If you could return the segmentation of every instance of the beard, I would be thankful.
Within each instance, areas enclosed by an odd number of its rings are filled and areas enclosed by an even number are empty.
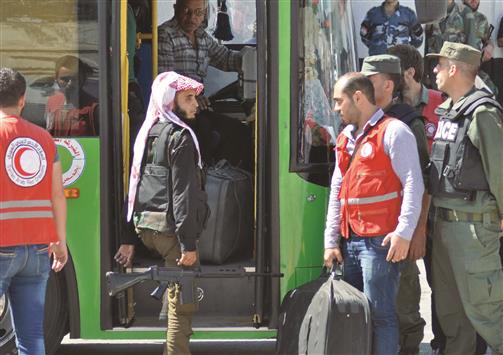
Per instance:
[[[173,110],[173,113],[185,123],[190,127],[193,128],[195,124],[195,119],[192,119],[188,118],[188,115],[186,111],[181,109],[177,107],[176,106]]]

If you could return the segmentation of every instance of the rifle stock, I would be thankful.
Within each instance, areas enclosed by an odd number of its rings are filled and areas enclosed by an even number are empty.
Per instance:
[[[106,281],[107,291],[110,296],[114,296],[120,292],[141,282],[145,280],[152,279],[151,275],[151,271],[150,269],[142,273],[135,272],[131,273],[107,272],[106,275]]]

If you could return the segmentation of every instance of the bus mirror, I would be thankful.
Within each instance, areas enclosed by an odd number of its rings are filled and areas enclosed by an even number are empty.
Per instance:
[[[435,22],[439,20],[447,15],[447,0],[415,0],[415,4],[418,20],[421,24],[425,24]]]

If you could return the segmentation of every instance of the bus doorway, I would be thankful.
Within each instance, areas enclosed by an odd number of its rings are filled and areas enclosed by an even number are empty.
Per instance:
[[[226,1],[227,12],[231,18],[233,41],[212,41],[240,54],[240,65],[236,72],[218,70],[218,66],[229,69],[210,58],[195,58],[196,65],[208,65],[208,69],[200,67],[195,72],[205,84],[204,94],[210,101],[210,111],[203,113],[211,120],[220,140],[220,150],[206,162],[206,188],[211,214],[206,228],[201,235],[198,247],[202,269],[211,271],[244,267],[247,271],[268,272],[275,261],[265,253],[270,247],[270,239],[266,234],[264,217],[268,214],[264,194],[266,179],[266,160],[258,158],[260,154],[264,155],[265,139],[265,120],[261,120],[260,112],[266,103],[257,96],[257,87],[265,86],[260,77],[265,77],[266,55],[259,59],[257,51],[265,52],[266,41],[256,40],[265,37],[266,7],[261,1]],[[193,325],[195,329],[230,328],[242,329],[268,326],[271,307],[278,307],[271,295],[270,281],[259,278],[237,278],[233,279],[205,279],[198,282],[199,311],[194,316]],[[148,104],[152,79],[160,71],[178,69],[166,64],[162,54],[166,51],[162,30],[173,17],[174,1],[150,2],[145,9],[146,2],[140,3],[132,1],[130,5],[136,14],[150,12],[151,16],[136,17],[136,27],[151,32],[138,34],[141,44],[137,51],[137,70],[135,75],[145,100]],[[118,311],[112,323],[114,327],[165,328],[166,322],[160,314],[161,303],[149,296],[156,284],[146,282],[135,287],[133,291],[121,296],[116,304]],[[152,265],[163,265],[161,258],[151,253],[138,242],[132,268],[126,271],[142,271]],[[218,1],[208,1],[204,29],[211,37],[218,25]],[[185,74],[194,78],[194,72],[177,71],[181,74]],[[186,63],[187,68],[195,63]],[[151,24],[140,21],[150,20]],[[118,238],[117,247],[122,242]],[[262,60],[262,66],[256,64]]]

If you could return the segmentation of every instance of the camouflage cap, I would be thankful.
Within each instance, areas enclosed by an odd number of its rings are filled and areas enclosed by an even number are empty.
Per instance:
[[[479,66],[481,62],[481,52],[478,50],[466,44],[445,41],[439,53],[437,54],[432,53],[425,55],[428,57],[442,57],[453,60],[476,66]]]
[[[366,57],[363,62],[361,70],[361,73],[366,76],[369,76],[381,73],[384,74],[402,74],[401,67],[400,59],[393,55],[385,54],[377,55]]]

